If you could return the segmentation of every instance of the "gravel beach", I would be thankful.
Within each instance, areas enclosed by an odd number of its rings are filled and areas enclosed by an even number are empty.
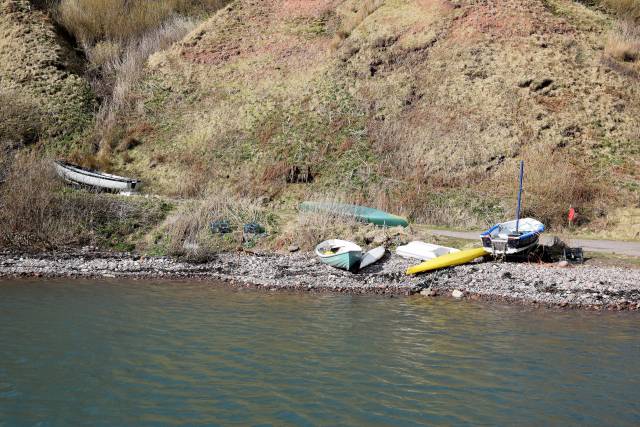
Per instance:
[[[504,262],[485,262],[465,265],[416,276],[405,276],[406,267],[417,263],[388,253],[384,259],[356,274],[332,268],[321,263],[311,253],[282,254],[223,253],[204,263],[190,263],[167,257],[143,257],[131,254],[82,251],[75,253],[48,253],[35,255],[0,253],[0,277],[72,277],[107,278],[122,277],[144,279],[160,278],[177,279],[185,278],[221,281],[233,286],[250,287],[273,291],[282,290],[296,291],[362,293],[390,295],[416,295],[420,297],[451,297],[503,301],[520,304],[601,310],[640,310],[640,269],[612,268],[581,265],[562,268],[555,264],[535,264]]]

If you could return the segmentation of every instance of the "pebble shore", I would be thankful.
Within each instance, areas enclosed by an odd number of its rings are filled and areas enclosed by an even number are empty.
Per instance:
[[[417,295],[421,297],[449,297],[503,301],[520,304],[599,310],[640,310],[640,269],[608,268],[584,265],[561,268],[556,264],[535,264],[504,262],[485,262],[465,265],[416,276],[405,276],[404,270],[417,262],[389,254],[379,262],[356,274],[332,268],[323,264],[310,253],[282,254],[223,253],[204,263],[191,263],[168,257],[143,257],[135,254],[81,251],[76,253],[14,254],[0,253],[0,277],[87,278],[183,279],[187,278],[220,281],[236,287],[251,287],[272,291],[283,290],[296,291],[362,293],[389,295]]]

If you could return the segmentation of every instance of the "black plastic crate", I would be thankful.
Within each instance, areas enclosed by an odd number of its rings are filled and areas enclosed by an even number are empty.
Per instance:
[[[582,264],[584,261],[583,249],[581,248],[568,248],[568,247],[564,249],[564,259],[569,262],[578,264]]]

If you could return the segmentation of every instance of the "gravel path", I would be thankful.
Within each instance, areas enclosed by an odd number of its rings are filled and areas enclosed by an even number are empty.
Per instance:
[[[189,263],[166,257],[143,257],[127,254],[111,254],[82,252],[77,254],[63,253],[52,253],[36,255],[22,255],[0,254],[0,277],[34,276],[39,277],[123,277],[144,279],[157,278],[184,278],[220,280],[235,286],[255,287],[270,290],[321,291],[397,295],[418,294],[427,297],[441,296],[506,301],[521,304],[593,309],[640,310],[640,270],[633,269],[580,266],[563,268],[553,265],[495,262],[487,262],[467,265],[416,276],[405,276],[405,269],[416,262],[387,254],[383,260],[356,274],[338,270],[322,264],[311,254],[264,254],[224,253],[205,263]]]

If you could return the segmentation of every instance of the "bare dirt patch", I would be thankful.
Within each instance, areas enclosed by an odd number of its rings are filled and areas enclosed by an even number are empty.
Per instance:
[[[304,18],[318,18],[334,10],[340,2],[335,0],[330,1],[320,0],[286,0],[274,3],[279,4],[275,7],[274,18],[279,19]]]
[[[545,10],[539,2],[517,2],[510,0],[498,0],[483,3],[468,9],[462,18],[458,19],[452,30],[451,37],[457,42],[473,42],[483,38],[487,38],[494,41],[515,38],[528,37],[535,34],[556,33],[566,33],[572,31],[571,26],[555,17]]]

